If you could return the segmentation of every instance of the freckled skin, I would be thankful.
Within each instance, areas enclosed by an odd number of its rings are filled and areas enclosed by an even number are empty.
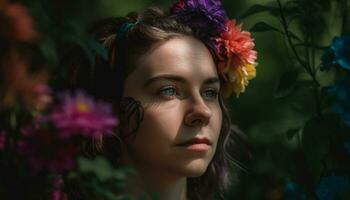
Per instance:
[[[213,98],[207,98],[205,91],[212,88],[219,90],[220,83],[208,84],[202,83],[209,78],[218,78],[217,70],[212,57],[209,51],[203,43],[193,37],[183,36],[170,39],[158,46],[146,56],[142,62],[129,76],[126,80],[124,91],[124,96],[130,96],[140,101],[144,107],[144,118],[140,125],[140,128],[135,138],[130,137],[126,142],[126,149],[123,158],[124,162],[132,165],[141,171],[155,172],[159,174],[168,175],[174,177],[196,177],[202,175],[206,170],[214,155],[220,131],[222,120],[222,113],[217,97]],[[206,137],[213,143],[208,150],[204,152],[199,152],[191,151],[175,145],[188,140],[194,137]],[[150,78],[159,76],[164,74],[182,77],[186,81],[160,80],[156,81],[144,88],[144,83]],[[169,86],[176,87],[176,95],[172,95],[171,90],[159,92],[162,88]]]

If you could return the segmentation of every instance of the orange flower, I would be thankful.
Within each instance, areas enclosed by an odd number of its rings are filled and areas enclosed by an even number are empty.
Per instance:
[[[227,20],[226,25],[227,31],[222,33],[220,36],[216,41],[218,42],[219,46],[223,46],[224,47],[219,49],[225,49],[225,54],[233,54],[235,55],[244,62],[251,63],[249,64],[254,64],[257,57],[257,53],[253,50],[254,46],[255,46],[252,38],[251,37],[249,32],[243,31],[242,31],[240,26],[236,26],[236,21],[234,20]]]
[[[6,18],[7,30],[7,36],[15,41],[22,42],[30,42],[32,41],[36,38],[37,34],[33,27],[33,21],[25,7],[18,3],[9,4],[3,3],[1,3],[4,4],[3,12],[4,10],[4,15],[7,19]],[[5,24],[0,24],[1,27]]]
[[[0,103],[0,107],[8,107],[13,106],[18,99],[23,103],[29,107],[35,107],[37,102],[41,97],[38,94],[38,87],[45,84],[48,80],[48,76],[46,72],[41,72],[34,74],[29,74],[27,70],[27,64],[19,58],[17,54],[12,52],[4,63],[1,64],[4,65],[0,67],[1,71],[1,83],[2,89],[1,93],[2,99]]]
[[[237,98],[239,97],[240,93],[245,91],[245,89],[249,82],[249,80],[253,79],[256,75],[256,71],[255,66],[254,64],[246,63],[241,62],[237,57],[233,56],[231,56],[227,62],[223,63],[219,66],[222,70],[221,74],[225,80],[226,82],[222,87],[222,93],[225,98],[229,97],[232,92],[234,92],[235,93]]]
[[[242,31],[240,26],[236,26],[235,20],[227,20],[226,26],[227,30],[221,34],[219,38],[216,39],[217,44],[216,48],[222,58],[227,58],[223,62],[219,64],[218,70],[221,75],[226,81],[222,88],[222,92],[225,97],[229,97],[232,92],[235,92],[237,98],[240,94],[240,93],[245,91],[246,86],[248,85],[248,81],[256,76],[256,70],[255,68],[257,64],[255,61],[257,57],[257,53],[253,49],[255,45],[251,37],[249,32]]]

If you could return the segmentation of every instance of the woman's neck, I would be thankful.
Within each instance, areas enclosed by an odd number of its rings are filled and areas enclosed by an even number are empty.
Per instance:
[[[129,167],[135,169],[137,174],[133,176],[129,177],[127,185],[124,192],[133,196],[138,197],[141,195],[147,195],[151,197],[150,195],[156,195],[157,200],[187,200],[187,177],[176,175],[175,174],[163,169],[159,169],[152,167],[148,167],[140,163],[136,163],[129,157],[124,155],[123,157],[122,164]]]
[[[172,177],[166,173],[161,173],[158,171],[154,171],[154,173],[148,171],[146,172],[142,170],[138,169],[138,174],[135,176],[129,178],[129,181],[127,186],[125,192],[134,196],[146,195],[150,196],[151,195],[155,195],[157,200],[186,200],[187,188],[187,178],[185,177],[180,178]]]

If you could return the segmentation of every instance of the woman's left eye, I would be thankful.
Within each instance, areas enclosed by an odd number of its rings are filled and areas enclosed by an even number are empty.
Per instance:
[[[172,87],[164,87],[166,88],[162,88],[159,92],[160,95],[168,97],[174,96],[178,95],[177,94],[176,88]]]
[[[207,89],[209,90],[205,90],[202,94],[203,97],[207,99],[216,99],[218,95],[218,91],[215,89]]]

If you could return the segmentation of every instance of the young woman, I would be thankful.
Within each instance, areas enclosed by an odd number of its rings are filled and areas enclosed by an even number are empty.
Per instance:
[[[94,141],[93,146],[98,147],[117,165],[126,165],[135,169],[139,175],[131,178],[124,192],[137,196],[145,192],[152,192],[157,194],[158,199],[174,200],[197,199],[214,199],[214,194],[221,194],[230,183],[228,150],[235,151],[238,145],[243,142],[242,137],[231,124],[228,112],[224,104],[223,97],[234,91],[237,95],[244,90],[248,80],[255,76],[255,63],[256,53],[252,49],[254,45],[248,33],[242,31],[232,21],[228,20],[218,0],[190,0],[177,2],[167,14],[156,8],[148,8],[138,13],[130,13],[125,17],[105,19],[94,26],[91,31],[99,42],[108,50],[108,59],[97,56],[92,67],[87,58],[73,51],[68,53],[74,59],[65,59],[72,72],[71,86],[75,88],[83,88],[98,98],[112,102],[121,122],[113,140],[109,139]]]

